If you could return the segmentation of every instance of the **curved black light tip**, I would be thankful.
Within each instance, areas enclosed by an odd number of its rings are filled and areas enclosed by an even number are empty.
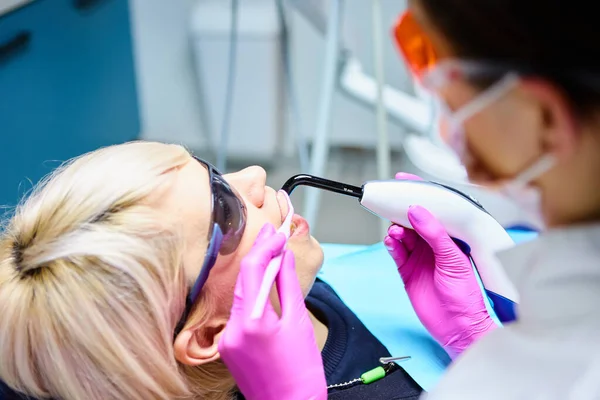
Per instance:
[[[351,185],[306,174],[298,174],[288,179],[284,184],[281,189],[285,191],[286,193],[291,194],[294,189],[299,186],[307,186],[329,191],[353,197],[360,199],[362,197],[363,191],[361,187]]]

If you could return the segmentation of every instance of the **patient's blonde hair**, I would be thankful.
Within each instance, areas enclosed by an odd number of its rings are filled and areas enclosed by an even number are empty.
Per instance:
[[[83,400],[130,399],[169,399],[184,398],[225,399],[233,385],[223,364],[219,362],[196,368],[182,367],[176,362],[173,347],[173,330],[183,310],[186,291],[181,265],[184,242],[177,230],[177,224],[152,206],[151,199],[172,182],[173,171],[190,161],[189,153],[181,146],[144,142],[135,142],[106,148],[81,156],[65,164],[43,181],[17,209],[0,238],[0,378],[13,388],[33,396]],[[210,296],[203,296],[196,308],[195,320],[202,320],[210,311]]]

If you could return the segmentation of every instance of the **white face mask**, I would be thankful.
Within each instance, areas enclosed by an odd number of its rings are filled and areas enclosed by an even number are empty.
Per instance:
[[[535,224],[541,227],[545,226],[542,210],[542,197],[539,188],[530,185],[530,183],[544,174],[556,165],[556,158],[550,154],[545,154],[529,167],[514,178],[499,185],[496,190],[502,195],[520,208],[526,215],[532,219]]]
[[[509,74],[453,114],[441,101],[441,112],[447,123],[447,144],[458,156],[464,165],[469,165],[473,159],[468,149],[463,124],[467,120],[500,98],[516,85],[519,79],[517,75]],[[517,206],[539,226],[543,226],[542,205],[542,199],[539,189],[530,185],[530,183],[544,174],[556,164],[556,158],[550,154],[546,154],[514,178],[497,186],[491,185],[498,193]]]
[[[450,111],[443,101],[440,101],[440,109],[441,117],[446,123],[446,127],[447,144],[458,156],[464,165],[470,165],[472,158],[467,147],[464,126],[464,122],[497,101],[516,85],[519,81],[518,75],[513,74],[509,74],[455,112]]]

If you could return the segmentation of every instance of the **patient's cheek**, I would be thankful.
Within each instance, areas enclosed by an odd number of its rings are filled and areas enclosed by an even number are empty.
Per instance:
[[[234,266],[230,265],[222,265],[213,267],[206,285],[210,287],[211,302],[215,308],[215,312],[219,315],[229,315],[233,302],[234,291],[239,271],[239,265]]]

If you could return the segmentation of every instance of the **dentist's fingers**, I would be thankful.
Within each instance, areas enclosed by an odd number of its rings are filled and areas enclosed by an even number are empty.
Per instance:
[[[299,315],[298,311],[302,311],[305,307],[304,300],[304,296],[298,278],[295,267],[295,260],[293,252],[289,250],[285,250],[283,256],[280,270],[276,280],[280,303],[281,305],[282,320],[289,319],[294,319]]]
[[[442,225],[428,210],[420,206],[411,206],[408,211],[408,218],[415,231],[430,245],[434,253],[442,248],[448,247],[449,243],[453,243]]]
[[[412,230],[408,228],[397,226],[392,225],[388,231],[389,236],[395,239],[402,241],[409,252],[413,251],[420,239],[416,233]],[[416,175],[404,172],[399,172],[395,174],[395,179],[402,180],[409,180],[422,181],[423,179]]]
[[[409,253],[401,241],[395,239],[388,235],[384,240],[384,244],[389,254],[393,258],[397,265],[403,265],[407,261],[409,257]]]
[[[264,239],[274,235],[276,231],[275,227],[271,224],[270,223],[266,223],[261,229],[258,234],[254,241],[253,248],[260,246]]]
[[[404,172],[399,172],[395,174],[395,179],[402,180],[423,180],[422,178],[416,175]]]
[[[413,230],[408,228],[393,224],[388,230],[388,235],[392,238],[402,242],[406,248],[408,252],[412,252],[414,250],[420,239],[418,234]]]
[[[234,307],[243,305],[241,301],[243,298],[243,286],[242,282],[243,278],[242,268],[240,268],[236,282],[234,290]],[[259,245],[266,238],[271,236],[275,234],[275,229],[273,225],[269,224],[265,224],[261,229],[258,234],[253,245],[253,248]]]
[[[387,236],[384,240],[384,243],[388,251],[395,263],[398,271],[405,285],[407,285],[411,278],[414,272],[416,263],[410,261],[411,253],[406,248],[402,242],[391,237]]]
[[[260,290],[267,266],[272,259],[280,254],[286,242],[285,234],[277,233],[272,236],[255,245],[251,250],[244,258],[241,263],[240,270],[242,277],[242,287],[243,293],[244,313],[249,317],[252,312]],[[271,305],[268,300],[264,306]]]
[[[243,274],[239,271],[234,290],[234,296],[231,311],[231,315],[243,314],[244,304],[243,276]]]
[[[409,209],[408,217],[415,230],[430,246],[437,260],[437,265],[444,265],[446,272],[468,271],[472,271],[472,267],[468,258],[454,242],[449,236],[444,227],[431,213],[424,208],[419,206],[414,206]]]

